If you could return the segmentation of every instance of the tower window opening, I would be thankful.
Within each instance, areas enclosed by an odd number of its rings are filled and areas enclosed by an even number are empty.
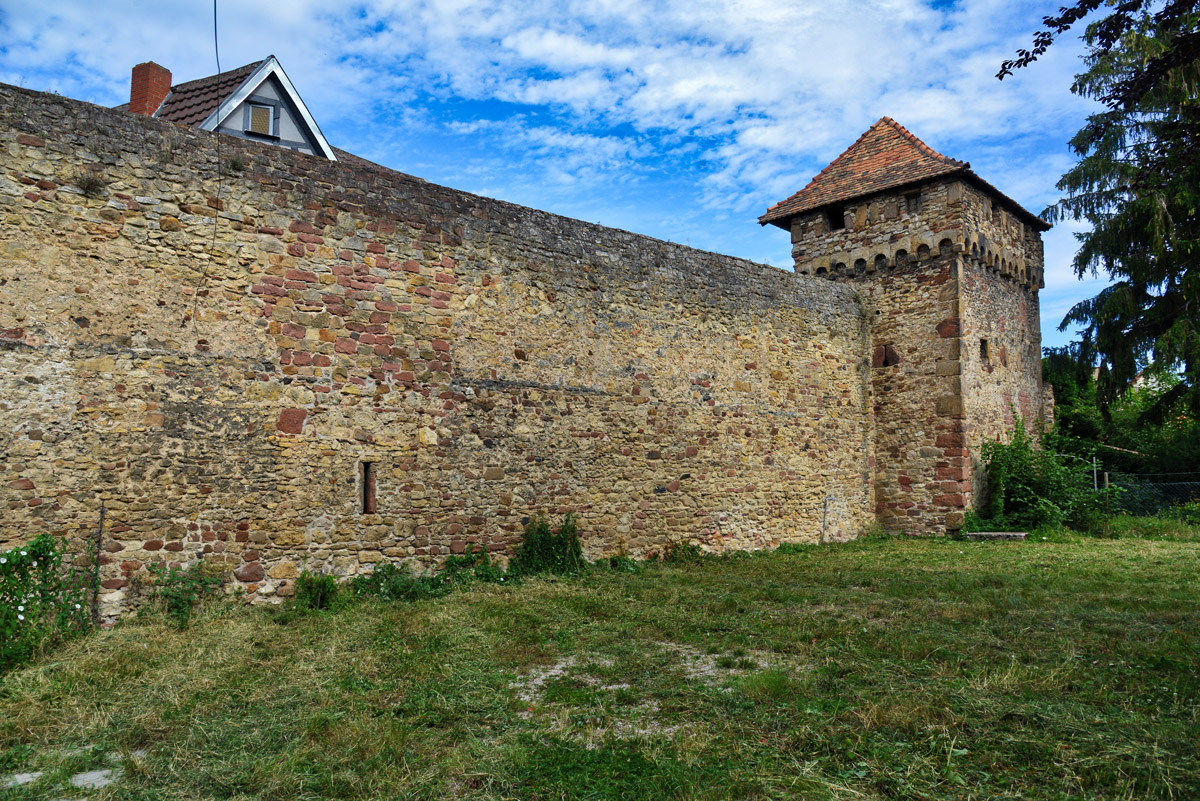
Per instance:
[[[827,212],[829,228],[831,231],[845,229],[845,209],[843,205],[839,204],[829,207]]]
[[[990,359],[989,341],[985,338],[980,339],[980,347],[979,352],[981,361],[987,363]]]

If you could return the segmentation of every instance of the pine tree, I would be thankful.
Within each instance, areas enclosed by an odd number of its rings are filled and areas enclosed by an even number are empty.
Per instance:
[[[1147,414],[1161,418],[1181,403],[1200,413],[1200,128],[1200,17],[1195,2],[1156,3],[1149,0],[1124,0],[1109,6],[1107,16],[1086,26],[1086,70],[1077,76],[1071,91],[1105,104],[1069,142],[1080,161],[1057,184],[1066,195],[1042,214],[1048,220],[1076,219],[1089,221],[1093,229],[1081,235],[1074,266],[1077,274],[1106,272],[1115,282],[1095,297],[1074,306],[1061,325],[1083,324],[1078,363],[1085,369],[1100,362],[1099,393],[1104,406],[1126,389],[1141,369],[1178,374],[1183,378]],[[1105,2],[1085,0],[1044,21],[1045,29],[1035,36],[1034,47],[1002,65],[999,78],[1031,63],[1061,34]]]

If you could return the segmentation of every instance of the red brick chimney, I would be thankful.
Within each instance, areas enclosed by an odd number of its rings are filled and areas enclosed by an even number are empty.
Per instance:
[[[130,104],[129,111],[135,114],[151,116],[156,112],[169,93],[171,86],[171,71],[153,62],[146,62],[137,65],[132,69]]]

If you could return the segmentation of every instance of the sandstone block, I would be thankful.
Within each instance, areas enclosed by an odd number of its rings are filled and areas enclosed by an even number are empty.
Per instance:
[[[937,414],[940,416],[956,416],[963,414],[963,400],[961,395],[948,395],[937,398]]]
[[[265,572],[262,563],[258,561],[245,563],[234,571],[234,575],[239,581],[246,582],[253,582],[260,581],[265,577]]]
[[[298,408],[289,408],[281,411],[276,425],[276,429],[279,433],[286,434],[301,434],[307,415],[307,410]]]

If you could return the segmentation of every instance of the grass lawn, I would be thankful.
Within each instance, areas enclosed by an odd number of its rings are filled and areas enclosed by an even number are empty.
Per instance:
[[[593,571],[578,580],[528,580],[519,586],[482,585],[443,599],[407,604],[355,603],[337,611],[295,615],[263,609],[207,607],[185,632],[147,616],[90,636],[0,680],[0,774],[42,771],[37,781],[0,791],[6,798],[237,799],[586,799],[876,799],[1200,799],[1200,542],[1039,538],[1028,543],[978,543],[947,540],[880,540],[678,565],[648,565],[638,574]],[[76,790],[66,782],[73,773],[115,767],[120,780],[102,789]]]

